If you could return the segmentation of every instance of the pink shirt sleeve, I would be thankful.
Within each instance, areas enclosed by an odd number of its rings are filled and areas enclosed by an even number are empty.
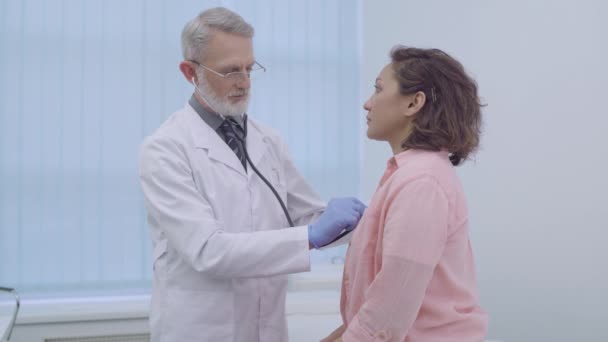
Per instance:
[[[416,318],[435,267],[438,263],[447,239],[448,215],[448,199],[436,180],[429,176],[425,176],[401,185],[393,184],[394,189],[388,192],[388,206],[385,220],[382,253],[382,268],[373,281],[365,295],[364,303],[347,328],[343,336],[343,341],[403,341]]]

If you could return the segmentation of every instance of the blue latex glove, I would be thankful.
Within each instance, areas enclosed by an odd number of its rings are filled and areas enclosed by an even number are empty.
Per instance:
[[[343,230],[353,230],[356,226],[362,216],[366,206],[356,198],[335,198],[329,202],[324,212],[315,223],[308,226],[309,236],[309,242],[317,249],[332,242]]]

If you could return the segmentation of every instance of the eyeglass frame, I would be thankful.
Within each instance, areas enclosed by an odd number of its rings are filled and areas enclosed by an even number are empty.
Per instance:
[[[210,68],[195,60],[186,60],[207,70],[220,77],[230,80],[231,75],[239,75],[234,77],[239,77],[233,81],[236,81],[246,79],[251,79],[251,71],[257,71],[262,70],[262,72],[266,72],[267,69],[261,64],[257,61],[254,61],[253,66],[257,65],[260,69],[253,69],[245,72],[241,71],[224,73],[221,73]]]

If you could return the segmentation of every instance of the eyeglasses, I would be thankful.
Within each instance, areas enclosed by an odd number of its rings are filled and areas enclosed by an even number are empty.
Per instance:
[[[235,72],[221,73],[214,70],[194,60],[188,60],[191,62],[198,66],[199,66],[209,71],[218,76],[226,79],[232,82],[235,82],[243,80],[247,78],[251,78],[251,73],[258,74],[265,72],[266,68],[256,61],[254,63],[249,70],[242,72]]]

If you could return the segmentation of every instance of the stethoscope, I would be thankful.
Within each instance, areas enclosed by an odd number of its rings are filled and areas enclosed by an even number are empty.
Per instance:
[[[285,204],[276,190],[272,185],[261,173],[255,166],[252,162],[249,156],[247,149],[245,140],[247,136],[247,115],[245,112],[243,115],[243,122],[244,138],[241,138],[240,135],[235,132],[232,123],[228,125],[230,129],[234,135],[241,142],[246,159],[247,162],[264,183],[268,186],[279,203],[288,222],[290,227],[294,226],[293,222],[288,212]],[[191,80],[199,96],[203,98],[207,104],[207,105],[211,107],[210,103],[205,97],[192,76]],[[226,117],[213,108],[210,108],[216,113],[224,120],[226,120]]]
[[[261,173],[255,166],[251,160],[248,153],[245,140],[247,136],[247,129],[248,125],[247,114],[243,114],[244,138],[241,138],[234,130],[232,124],[228,125],[233,134],[234,134],[241,143],[243,147],[243,149],[247,162],[254,171],[260,178],[268,187],[272,192],[279,203],[288,222],[290,227],[293,227],[294,225],[290,216],[288,212],[285,204],[276,190],[272,185]]]
[[[290,227],[294,227],[293,222],[289,214],[286,206],[282,199],[276,190],[272,185],[261,173],[255,166],[251,160],[248,153],[246,145],[246,139],[247,135],[248,123],[247,115],[245,112],[242,117],[243,119],[243,126],[244,136],[242,139],[234,130],[232,124],[228,125],[232,132],[242,144],[247,163],[267,186],[272,192],[275,197],[279,203],[288,222]],[[198,87],[193,76],[192,82],[199,95],[204,99],[206,103],[210,106],[209,101],[207,101]],[[336,241],[351,232],[346,230],[345,230],[335,238],[332,242]],[[226,120],[225,116],[219,113],[219,112],[212,108],[223,120]]]
[[[247,162],[251,167],[254,171],[273,193],[280,205],[289,224],[292,228],[294,225],[285,205],[279,194],[269,181],[265,178],[255,166],[252,162],[248,154],[246,146],[245,140],[247,136],[247,116],[246,112],[243,116],[243,124],[244,138],[241,138],[234,130],[232,124],[228,125],[233,134],[237,137],[242,144],[244,152]],[[339,235],[330,243],[332,243],[340,239],[351,232],[346,230]]]

